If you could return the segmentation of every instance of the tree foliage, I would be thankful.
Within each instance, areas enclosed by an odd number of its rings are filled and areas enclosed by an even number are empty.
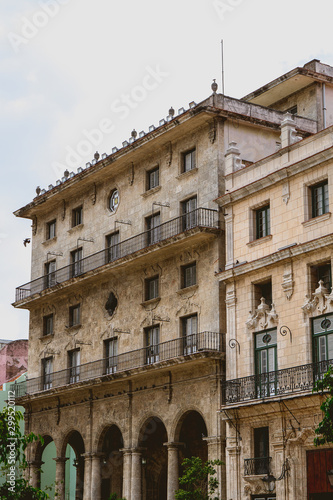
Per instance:
[[[325,374],[322,379],[317,380],[314,387],[313,392],[320,392],[322,393],[326,392],[326,396],[323,402],[320,407],[324,415],[322,420],[319,424],[315,431],[317,435],[314,440],[316,446],[325,444],[333,442],[333,366],[330,366],[328,370]]]
[[[215,495],[219,484],[218,480],[215,476],[216,472],[215,466],[222,465],[223,461],[217,460],[204,462],[198,457],[191,457],[191,458],[183,460],[182,465],[184,469],[183,475],[179,479],[180,488],[176,491],[175,496],[176,500],[218,500],[218,496]]]
[[[0,412],[0,468],[2,475],[6,478],[6,482],[0,486],[0,500],[44,500],[49,498],[46,493],[29,485],[27,480],[22,477],[22,472],[27,466],[25,451],[29,443],[43,439],[32,433],[25,435],[21,433],[20,423],[23,418],[23,414],[12,406],[7,406]]]

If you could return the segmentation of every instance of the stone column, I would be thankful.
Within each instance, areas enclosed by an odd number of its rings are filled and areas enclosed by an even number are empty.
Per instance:
[[[241,450],[239,446],[236,438],[231,437],[228,439],[227,437],[226,460],[226,470],[228,471],[227,478],[227,498],[237,499],[241,497],[241,474],[239,466],[240,458],[240,454]]]
[[[141,450],[132,450],[132,462],[131,485],[131,500],[142,500],[142,454]]]
[[[234,240],[233,221],[234,217],[233,216],[233,209],[231,205],[226,208],[227,214],[224,215],[225,221],[226,255],[226,260],[225,269],[227,270],[233,268],[234,264]]]
[[[226,301],[227,323],[227,329],[226,348],[228,356],[228,360],[226,368],[226,377],[228,380],[237,378],[238,373],[237,368],[237,364],[238,358],[240,354],[240,348],[237,339],[236,305],[237,303],[235,282],[227,283],[226,292]]]
[[[91,461],[92,456],[90,453],[86,453],[82,455],[84,458],[84,474],[83,495],[83,500],[91,500],[91,469],[92,459]]]
[[[222,445],[225,444],[225,440],[217,436],[204,438],[202,439],[207,442],[208,459],[209,461],[218,460],[222,460],[222,449]],[[219,483],[218,492],[220,497],[222,498],[222,492],[225,491],[225,465],[219,465],[214,467],[216,471],[216,477]]]
[[[169,442],[171,443],[164,443],[165,446],[167,446],[168,454],[168,466],[167,489],[167,500],[175,500],[175,492],[179,487],[179,455],[178,450],[181,443]]]
[[[122,496],[127,500],[131,500],[131,478],[132,456],[132,451],[129,449],[122,449],[123,455],[123,491]]]
[[[40,470],[44,462],[40,461],[41,462],[35,461],[30,461],[29,464],[29,484],[34,488],[38,488],[40,481]]]
[[[66,461],[69,459],[65,457],[56,457],[54,459],[56,463],[56,474],[55,481],[56,483],[55,490],[57,494],[57,500],[65,500],[65,469]]]
[[[101,461],[104,454],[100,453],[93,453],[91,456],[91,499],[97,500],[101,500],[101,469],[102,465]]]

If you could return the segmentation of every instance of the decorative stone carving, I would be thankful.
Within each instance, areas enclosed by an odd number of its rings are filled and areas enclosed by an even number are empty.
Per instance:
[[[97,187],[95,182],[93,185],[91,196],[91,199],[92,205],[95,205],[97,196]]]
[[[293,293],[293,289],[294,285],[293,276],[292,266],[290,262],[285,267],[283,277],[282,287],[285,294],[289,301]]]
[[[165,160],[168,167],[170,167],[172,160],[173,153],[172,148],[172,146],[171,141],[167,146],[167,152],[166,150]]]
[[[35,215],[33,218],[32,227],[31,225],[32,229],[32,234],[35,236],[37,232],[37,218]]]
[[[260,304],[253,314],[250,310],[248,320],[246,321],[246,325],[249,330],[259,329],[257,328],[263,329],[275,326],[278,322],[278,315],[275,309],[274,303],[271,307],[266,303],[265,298],[262,297],[260,300]]]
[[[290,193],[289,182],[288,180],[283,184],[282,189],[282,198],[283,202],[287,205],[290,198]]]
[[[64,200],[62,200],[62,213],[61,215],[62,221],[65,219],[66,215],[66,201]]]
[[[117,307],[118,303],[118,301],[114,293],[112,291],[109,295],[107,302],[105,304],[105,308],[111,318],[113,316]]]
[[[208,133],[209,139],[212,145],[215,142],[216,138],[216,133],[217,129],[216,120],[214,119],[211,125]]]
[[[244,480],[248,483],[244,487],[244,493],[247,497],[249,500],[253,494],[261,494],[265,493],[264,483],[262,482],[261,478],[250,476],[244,476]]]
[[[132,186],[134,182],[134,164],[133,161],[129,167],[129,174],[128,181],[130,186]]]
[[[330,294],[321,279],[318,287],[313,294],[313,299],[306,294],[306,301],[302,308],[302,309],[307,315],[311,315],[316,312],[321,314],[329,312],[333,312],[333,287]]]

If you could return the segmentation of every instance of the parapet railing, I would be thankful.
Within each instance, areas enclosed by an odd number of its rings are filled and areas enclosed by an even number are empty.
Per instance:
[[[226,381],[222,384],[223,396],[223,402],[225,405],[244,402],[253,400],[262,399],[302,392],[312,391],[315,383],[318,379],[322,378],[323,374],[327,372],[329,366],[333,364],[333,360],[330,360],[317,363],[308,364],[270,372],[255,375]]]
[[[259,457],[261,458],[256,458],[244,459],[244,474],[245,476],[252,475],[269,474],[270,473],[270,469],[271,457]]]
[[[51,288],[72,278],[82,275],[99,267],[127,256],[172,237],[198,227],[219,229],[218,211],[204,208],[199,208],[150,229],[135,236],[125,240],[75,262],[36,279],[16,288],[15,300],[19,301],[27,298],[46,289]]]
[[[79,382],[86,381],[139,368],[146,367],[167,361],[176,358],[183,357],[186,362],[187,357],[201,353],[216,352],[220,353],[225,352],[225,334],[205,331],[142,348],[88,363],[76,366],[52,373],[48,373],[43,376],[12,384],[10,389],[15,391],[17,397],[35,393]]]

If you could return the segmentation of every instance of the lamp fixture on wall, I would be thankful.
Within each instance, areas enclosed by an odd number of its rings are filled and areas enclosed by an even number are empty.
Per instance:
[[[290,469],[288,458],[283,462],[281,474],[278,478],[276,478],[270,473],[264,477],[263,476],[262,481],[268,485],[268,489],[270,493],[271,492],[273,491],[275,487],[275,482],[284,479],[284,478]],[[333,481],[333,469],[332,471],[328,471],[332,473],[332,483]]]

